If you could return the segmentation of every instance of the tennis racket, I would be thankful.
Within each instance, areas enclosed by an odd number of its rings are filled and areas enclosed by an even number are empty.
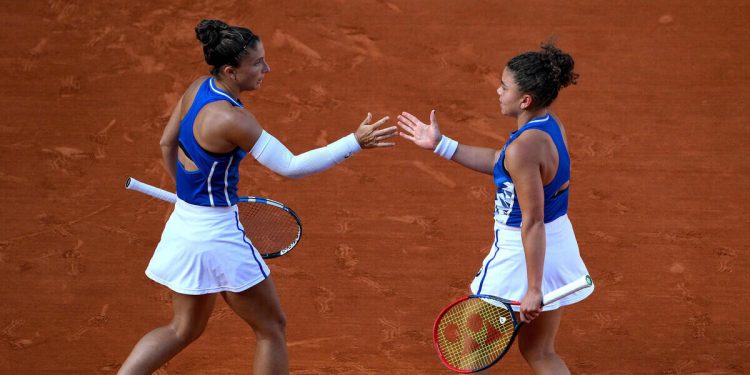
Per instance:
[[[523,323],[518,320],[510,305],[520,305],[519,301],[511,301],[488,295],[471,295],[458,300],[443,309],[435,321],[433,333],[434,345],[443,364],[452,370],[461,373],[474,373],[488,368],[500,360],[506,353],[512,344],[518,331]],[[543,305],[550,304],[575,292],[593,285],[592,279],[587,275],[543,296]]]
[[[264,259],[268,259],[281,256],[292,250],[300,241],[302,234],[302,227],[300,219],[294,211],[282,203],[267,198],[255,197],[240,197],[237,204],[239,220],[252,244]],[[133,178],[128,178],[125,183],[126,189],[133,190],[174,204],[177,200],[176,194],[139,181]]]

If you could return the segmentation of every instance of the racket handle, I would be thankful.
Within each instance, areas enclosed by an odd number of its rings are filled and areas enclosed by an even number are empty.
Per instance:
[[[177,198],[176,194],[167,191],[159,188],[139,181],[131,177],[126,180],[125,185],[126,189],[132,190],[166,201],[173,203],[177,202]]]
[[[593,281],[589,275],[586,275],[562,287],[552,291],[543,296],[543,305],[547,305],[555,302],[565,297],[582,289],[587,288],[593,285]]]

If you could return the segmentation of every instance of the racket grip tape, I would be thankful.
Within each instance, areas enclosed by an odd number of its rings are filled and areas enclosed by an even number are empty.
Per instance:
[[[178,200],[176,194],[167,191],[159,188],[139,181],[131,177],[126,180],[125,185],[126,189],[135,191],[169,202],[174,203]]]
[[[543,305],[547,305],[555,302],[565,297],[582,289],[590,287],[593,285],[593,281],[589,275],[586,275],[562,287],[550,292],[543,296]]]

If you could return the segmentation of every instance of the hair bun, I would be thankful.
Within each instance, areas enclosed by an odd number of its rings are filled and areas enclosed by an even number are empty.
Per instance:
[[[229,29],[229,25],[219,20],[208,20],[204,19],[196,26],[195,30],[197,39],[201,42],[204,47],[211,47],[217,45],[221,40],[221,32]]]
[[[575,84],[578,76],[574,71],[574,60],[570,55],[562,51],[554,45],[554,39],[541,45],[542,49],[540,56],[543,64],[549,67],[550,71],[550,79],[560,87],[566,87],[572,84]]]

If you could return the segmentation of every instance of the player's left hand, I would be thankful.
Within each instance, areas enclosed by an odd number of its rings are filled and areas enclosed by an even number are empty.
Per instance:
[[[395,142],[380,142],[394,136],[396,132],[396,126],[392,126],[384,129],[377,129],[390,118],[387,116],[382,118],[374,123],[370,124],[369,123],[372,119],[372,114],[368,112],[368,115],[355,132],[355,136],[360,145],[364,149],[371,148],[390,147],[394,146]]]
[[[542,295],[541,290],[529,290],[521,300],[520,311],[520,317],[521,321],[525,323],[529,323],[536,318],[537,318],[542,311]]]
[[[442,135],[436,117],[436,111],[432,110],[430,114],[430,124],[426,124],[410,113],[404,112],[398,116],[398,125],[404,130],[398,134],[404,138],[411,141],[416,145],[425,149],[434,150],[440,142]]]

